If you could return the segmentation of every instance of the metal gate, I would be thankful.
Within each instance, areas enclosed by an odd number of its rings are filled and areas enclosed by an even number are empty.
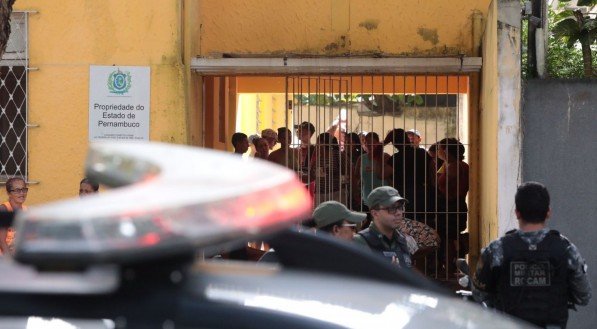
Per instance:
[[[415,256],[417,268],[433,277],[449,279],[455,271],[451,266],[453,258],[466,254],[468,246],[466,227],[468,209],[466,200],[469,184],[467,157],[469,144],[468,128],[469,80],[467,75],[356,75],[350,76],[294,76],[286,78],[286,125],[292,133],[291,152],[287,153],[287,164],[295,169],[312,194],[315,206],[324,201],[337,200],[354,210],[367,211],[366,196],[373,188],[383,185],[394,186],[408,201],[404,217],[427,225],[437,232],[441,240],[438,247],[428,248]]]

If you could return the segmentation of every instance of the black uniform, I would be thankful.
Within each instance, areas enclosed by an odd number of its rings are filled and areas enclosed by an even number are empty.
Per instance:
[[[532,232],[510,231],[503,238],[494,241],[483,250],[473,280],[474,287],[477,291],[476,297],[486,293],[495,308],[539,326],[555,325],[565,328],[568,317],[568,307],[573,304],[586,305],[591,297],[591,288],[587,278],[585,262],[574,245],[557,231],[545,229]]]

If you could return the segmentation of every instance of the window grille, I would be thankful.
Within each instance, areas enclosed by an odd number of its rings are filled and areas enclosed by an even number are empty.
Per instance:
[[[28,77],[29,65],[27,27],[28,15],[24,12],[13,12],[11,19],[11,33],[5,53],[0,61],[0,180],[5,181],[8,177],[20,176],[27,180],[28,172],[27,154],[28,144],[27,132],[28,124]]]

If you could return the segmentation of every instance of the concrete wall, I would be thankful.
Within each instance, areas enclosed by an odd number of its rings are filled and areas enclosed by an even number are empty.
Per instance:
[[[551,197],[552,216],[548,223],[551,228],[556,229],[566,236],[577,246],[587,262],[593,290],[597,287],[597,250],[594,246],[594,241],[597,236],[597,227],[594,222],[597,215],[597,173],[594,168],[597,161],[597,113],[595,105],[597,101],[597,81],[576,81],[532,80],[527,83],[524,95],[523,126],[523,181],[534,180],[544,183],[550,191]],[[580,307],[578,312],[570,312],[569,328],[594,328],[597,321],[597,303],[593,300],[588,307]]]
[[[514,209],[513,194],[520,179],[520,97],[521,93],[520,58],[520,2],[516,0],[494,0],[491,5],[486,24],[482,47],[484,62],[481,80],[481,112],[479,117],[480,135],[479,157],[480,165],[479,197],[480,217],[479,237],[481,246],[484,246],[513,227],[515,223],[512,216]]]
[[[498,119],[497,123],[498,171],[497,199],[498,237],[502,235],[509,230],[516,227],[517,223],[512,216],[514,212],[514,201],[513,196],[520,182],[521,170],[520,144],[521,136],[520,132],[521,96],[521,5],[519,0],[499,0],[498,5],[498,19],[497,24],[498,32],[498,57],[497,61],[498,75]]]
[[[33,204],[77,195],[79,182],[83,174],[83,163],[88,145],[88,111],[89,65],[126,65],[149,66],[151,70],[151,93],[150,138],[156,141],[186,143],[188,139],[186,125],[185,71],[182,62],[181,15],[180,0],[138,0],[66,1],[44,0],[18,0],[15,5],[15,10],[34,10],[39,12],[30,16],[29,33],[30,65],[40,69],[29,74],[29,121],[41,126],[29,129],[29,178],[41,184],[32,186],[27,203]]]
[[[235,0],[199,0],[201,17],[200,56],[218,56],[222,53],[279,55],[292,54],[336,55],[345,54],[372,54],[377,53],[401,55],[477,55],[481,32],[480,18],[486,15],[490,0],[448,0],[422,1],[400,0],[380,0],[372,2],[367,0],[263,0],[257,1]]]

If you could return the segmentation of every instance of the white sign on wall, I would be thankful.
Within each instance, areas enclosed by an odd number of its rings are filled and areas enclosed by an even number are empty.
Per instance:
[[[150,68],[135,66],[91,66],[90,67],[89,118],[89,141],[120,140],[149,140],[150,87]]]

